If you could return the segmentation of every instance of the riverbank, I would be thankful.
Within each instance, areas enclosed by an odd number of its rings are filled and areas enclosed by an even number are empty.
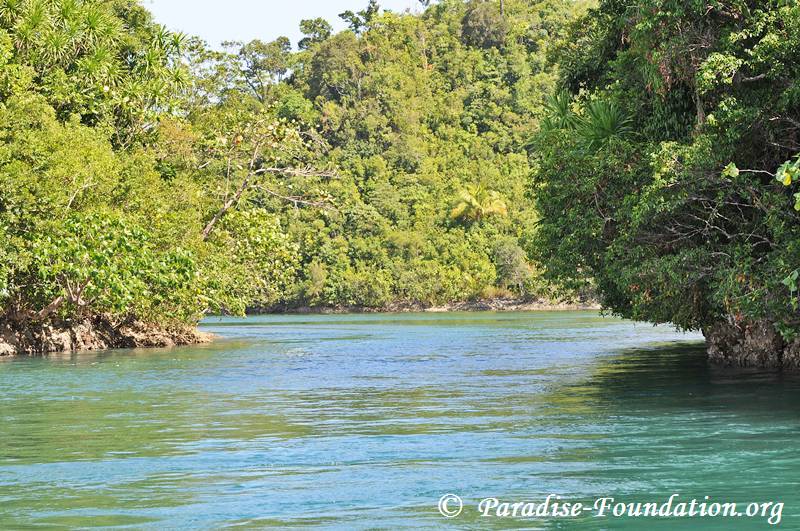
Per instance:
[[[216,336],[201,331],[195,327],[167,327],[135,321],[116,323],[104,315],[77,321],[63,321],[24,328],[0,320],[0,358],[18,356],[37,356],[55,353],[131,348],[162,348],[210,343]],[[770,323],[760,322],[745,326],[733,326],[724,322],[704,330],[708,359],[712,364],[725,366],[771,368],[795,371],[800,370],[800,338],[790,342],[785,342]],[[437,306],[403,303],[397,303],[380,308],[353,306],[324,306],[276,307],[248,310],[250,315],[289,314],[299,315],[363,313],[411,313],[573,311],[597,311],[601,306],[591,301],[562,303],[538,300],[502,299],[457,302]]]
[[[103,315],[78,321],[63,321],[22,328],[9,322],[0,322],[0,357],[45,355],[51,353],[104,350],[122,348],[159,348],[207,343],[213,340],[214,336],[200,331],[192,327],[167,327],[135,321],[116,323]]]
[[[102,350],[124,348],[161,348],[208,343],[214,339],[213,335],[202,332],[193,327],[168,327],[136,321],[116,323],[103,315],[78,321],[62,321],[25,328],[6,322],[0,322],[0,357],[27,356],[36,356],[54,353]],[[395,303],[379,308],[356,306],[301,306],[297,307],[279,306],[249,309],[248,314],[317,314],[430,312],[434,313],[496,311],[500,312],[600,310],[600,306],[593,302],[557,303],[546,301],[511,299],[492,299],[486,300],[457,302],[435,306],[416,303]]]
[[[336,314],[359,313],[397,313],[428,312],[432,313],[493,311],[501,312],[548,311],[574,311],[601,310],[600,305],[593,301],[565,302],[555,302],[543,300],[530,300],[507,298],[454,302],[441,305],[428,305],[420,303],[400,302],[394,303],[381,307],[349,306],[345,305],[333,306],[294,306],[278,305],[261,308],[257,307],[248,309],[248,314],[258,315],[277,314]]]

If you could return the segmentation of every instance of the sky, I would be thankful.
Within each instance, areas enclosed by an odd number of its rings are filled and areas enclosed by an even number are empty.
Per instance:
[[[221,42],[228,40],[248,41],[254,39],[270,41],[280,36],[288,36],[295,46],[302,36],[298,29],[301,19],[321,17],[327,19],[337,30],[345,28],[345,23],[338,18],[338,14],[346,10],[359,11],[366,7],[368,0],[160,0],[142,0],[142,4],[154,14],[157,21],[170,29],[202,37],[212,46],[218,47]],[[397,12],[419,10],[419,0],[380,0],[381,7]]]

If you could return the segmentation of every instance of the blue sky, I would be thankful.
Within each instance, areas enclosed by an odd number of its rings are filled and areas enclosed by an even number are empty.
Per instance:
[[[342,29],[344,24],[337,15],[346,10],[359,11],[367,5],[367,0],[143,0],[142,4],[153,12],[157,21],[172,29],[200,36],[214,46],[225,40],[249,41],[256,38],[267,41],[282,35],[289,37],[295,46],[301,36],[298,27],[302,19],[320,17],[326,18],[337,29]],[[398,12],[408,9],[418,10],[418,0],[380,0],[380,6]]]

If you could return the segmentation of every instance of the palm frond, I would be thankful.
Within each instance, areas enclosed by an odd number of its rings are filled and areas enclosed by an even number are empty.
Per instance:
[[[0,0],[0,21],[4,26],[9,27],[14,26],[20,17],[21,17],[23,5],[23,0]]]
[[[589,103],[585,108],[585,113],[578,124],[577,131],[585,146],[592,151],[598,149],[614,138],[623,138],[633,131],[633,118],[615,103],[603,100],[596,100]]]
[[[542,122],[541,126],[543,131],[564,130],[574,130],[577,124],[577,118],[572,109],[573,99],[571,95],[566,91],[561,91],[546,98],[544,107],[547,114]]]
[[[460,191],[457,196],[458,197],[450,213],[450,219],[456,221],[462,221],[475,222],[487,217],[494,216],[506,216],[508,212],[506,203],[497,191],[486,189],[483,185],[477,184],[476,185],[470,184]]]

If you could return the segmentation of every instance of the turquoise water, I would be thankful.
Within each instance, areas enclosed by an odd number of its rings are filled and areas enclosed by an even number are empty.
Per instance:
[[[800,529],[800,378],[773,373],[707,367],[699,337],[598,316],[589,312],[498,313],[262,317],[247,320],[209,319],[204,328],[223,337],[212,345],[166,350],[115,351],[0,362],[0,528],[62,528],[199,529],[310,526],[346,529],[385,528],[675,529],[769,529],[767,518],[607,518],[589,514],[567,519],[522,519],[481,517],[476,504],[483,498],[496,497],[504,501],[541,501],[549,494],[590,504],[599,496],[634,502],[665,501],[673,492],[688,500],[785,503],[781,528]],[[445,519],[437,509],[438,499],[449,492],[463,497],[465,508],[457,518]]]

